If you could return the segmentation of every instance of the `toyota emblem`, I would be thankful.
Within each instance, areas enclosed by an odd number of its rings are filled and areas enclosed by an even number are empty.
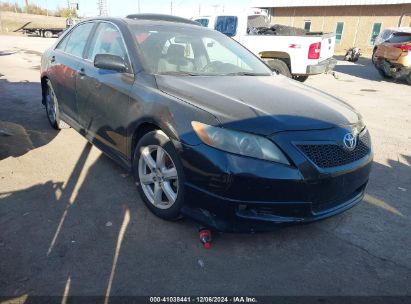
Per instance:
[[[347,150],[351,151],[355,149],[357,142],[356,136],[351,133],[348,133],[344,136],[343,141],[344,146]]]

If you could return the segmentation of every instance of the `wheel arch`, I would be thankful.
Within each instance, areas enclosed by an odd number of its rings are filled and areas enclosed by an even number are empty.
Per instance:
[[[263,59],[278,59],[284,61],[289,67],[291,71],[291,58],[289,54],[290,53],[285,52],[271,51],[263,51],[259,53],[259,57]]]
[[[146,120],[137,125],[132,133],[130,151],[131,160],[133,160],[134,156],[134,151],[137,145],[137,144],[142,137],[149,132],[157,130],[162,130],[159,125],[153,121],[149,120]]]

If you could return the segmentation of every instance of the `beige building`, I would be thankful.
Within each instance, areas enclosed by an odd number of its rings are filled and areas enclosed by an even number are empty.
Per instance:
[[[348,48],[355,46],[360,47],[363,53],[371,53],[373,49],[373,44],[376,37],[380,32],[387,28],[397,27],[401,16],[405,15],[402,19],[401,26],[411,26],[411,0],[252,0],[251,5],[255,7],[268,9],[269,14],[271,18],[271,23],[276,24],[281,24],[304,28],[308,31],[331,32],[336,32],[336,53],[342,53]]]

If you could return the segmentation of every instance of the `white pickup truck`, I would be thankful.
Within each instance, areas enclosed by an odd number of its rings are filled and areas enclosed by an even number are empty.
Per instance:
[[[330,71],[336,66],[336,61],[333,57],[335,44],[335,33],[330,33],[326,34],[320,33],[306,33],[303,29],[299,29],[290,27],[277,25],[271,26],[267,16],[262,14],[221,14],[217,15],[196,17],[191,19],[203,24],[203,26],[215,29],[233,38],[265,61],[272,69],[277,72],[300,81],[305,81],[309,75],[314,75]]]

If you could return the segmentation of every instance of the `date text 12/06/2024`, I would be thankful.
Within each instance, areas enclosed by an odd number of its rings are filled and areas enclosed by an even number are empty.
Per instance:
[[[254,297],[241,296],[227,297],[213,297],[207,296],[205,297],[197,296],[195,297],[150,297],[150,303],[258,303],[259,301]]]

